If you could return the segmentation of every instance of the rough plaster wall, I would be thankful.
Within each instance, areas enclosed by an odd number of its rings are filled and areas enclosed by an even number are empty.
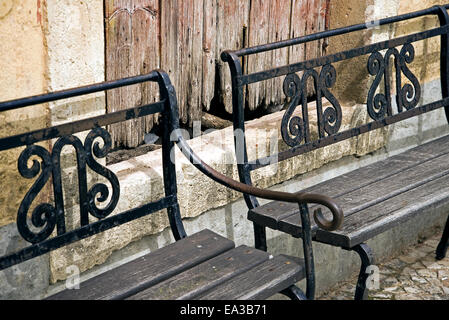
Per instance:
[[[48,82],[49,90],[60,90],[105,81],[104,48],[103,0],[85,1],[66,1],[46,0],[46,13],[47,21],[45,33],[48,46]],[[105,112],[104,93],[96,93],[83,98],[65,100],[51,104],[51,115],[52,125],[58,124],[67,120],[71,120]],[[85,101],[90,98],[92,102]]]
[[[85,1],[65,1],[47,0],[46,5],[46,12],[47,22],[45,32],[48,49],[48,77],[50,90],[59,90],[105,81],[104,43],[103,0]],[[105,98],[104,91],[86,96],[58,101],[50,104],[51,116],[51,124],[56,125],[66,122],[98,115],[105,113]],[[64,175],[63,186],[67,228],[70,230],[79,226],[78,189],[75,151],[70,147],[65,147],[62,154],[61,167]],[[73,263],[69,262],[61,268],[58,267],[63,252],[70,252],[70,248],[58,250],[50,253],[50,266],[53,280],[55,269],[67,276],[66,267]],[[88,188],[98,181],[98,177],[88,170]],[[88,132],[82,132],[75,134],[83,141]]]
[[[366,68],[362,57],[358,57],[350,60],[339,62],[334,65],[337,71],[337,81],[332,91],[340,102],[357,103],[365,103],[365,99],[367,91],[367,85]],[[343,1],[330,1],[330,23],[329,28],[333,29],[366,22],[366,12],[368,7],[372,5],[374,0],[361,1],[355,0],[347,0]],[[329,38],[329,45],[326,53],[331,54],[350,49],[363,46],[370,42],[371,32],[356,32],[350,34],[339,36]]]
[[[42,23],[41,9],[35,1],[22,1],[6,0],[1,2],[0,11],[0,56],[4,57],[0,61],[0,100],[3,101],[21,97],[43,93],[46,89],[45,72],[46,67],[45,60],[46,51]],[[3,190],[0,196],[0,225],[4,225],[14,221],[21,198],[10,197],[14,194],[24,194],[31,184],[25,179],[21,178],[17,170],[17,158],[22,149],[14,149],[0,152],[0,178]],[[10,134],[43,127],[48,123],[48,109],[44,104],[23,109],[19,112],[15,111],[4,112],[0,113],[0,136],[5,136]]]
[[[34,1],[2,0],[0,4],[0,63],[0,101],[44,93],[47,89],[46,76],[46,45],[44,35],[44,21],[41,1]],[[23,197],[30,187],[33,181],[21,177],[17,169],[17,159],[23,147],[0,152],[0,178],[2,191],[0,195],[0,255],[16,251],[20,248],[28,245],[17,234],[17,228],[15,222],[17,210]],[[49,274],[46,257],[42,256],[31,263],[24,263],[19,266],[15,266],[0,273],[0,298],[4,299],[33,298],[40,296],[48,288]],[[0,137],[44,127],[49,123],[49,111],[47,105],[38,105],[22,109],[18,112],[14,110],[0,113]],[[45,191],[36,201],[43,201],[47,195]],[[48,148],[48,143],[39,143]]]

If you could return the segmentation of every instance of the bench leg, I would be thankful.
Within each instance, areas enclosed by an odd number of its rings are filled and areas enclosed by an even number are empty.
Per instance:
[[[447,250],[449,243],[449,217],[448,217],[441,239],[437,247],[436,252],[436,258],[437,260],[441,260],[445,258]]]
[[[293,285],[288,288],[280,292],[282,294],[288,297],[293,300],[307,300],[307,298],[303,291],[295,285]]]
[[[351,249],[358,253],[361,259],[361,267],[355,292],[354,300],[364,300],[367,298],[368,292],[366,285],[367,280],[369,275],[366,269],[374,263],[374,256],[370,247],[366,244],[362,243]]]
[[[255,223],[253,223],[254,229],[255,244],[255,248],[263,251],[267,251],[266,231],[266,228]]]

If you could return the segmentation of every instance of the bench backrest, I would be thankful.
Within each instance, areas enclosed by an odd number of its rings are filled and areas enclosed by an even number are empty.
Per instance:
[[[19,233],[30,245],[16,252],[8,252],[0,258],[0,270],[1,270],[61,247],[163,209],[167,209],[169,219],[174,238],[178,240],[186,236],[180,214],[177,195],[175,164],[171,160],[171,154],[174,144],[170,139],[172,129],[171,108],[176,106],[176,97],[168,78],[163,71],[154,71],[149,74],[112,81],[0,103],[0,111],[15,110],[19,114],[23,108],[35,105],[94,93],[147,82],[157,82],[160,94],[160,101],[140,106],[131,106],[127,109],[85,119],[69,122],[59,125],[0,138],[0,151],[22,147],[22,151],[18,160],[18,170],[25,179],[34,179],[34,183],[22,200],[17,213],[17,226]],[[119,180],[115,174],[96,160],[107,156],[111,148],[111,137],[105,127],[112,124],[153,114],[161,112],[162,130],[162,156],[165,196],[160,199],[120,213],[112,214],[118,202],[120,195]],[[62,185],[61,151],[64,146],[72,146],[76,152],[77,164],[80,216],[80,225],[73,230],[67,231]],[[34,203],[34,209],[29,213],[33,203],[51,177],[54,203]],[[96,183],[88,189],[86,168],[107,179],[112,189],[103,183]],[[57,139],[50,151],[38,143],[52,139]],[[90,130],[84,142],[73,134]],[[89,222],[89,216],[97,218],[95,222]],[[101,206],[97,206],[96,201],[100,202]]]
[[[449,117],[449,17],[447,11],[449,5],[431,7],[425,10],[371,22],[317,33],[298,38],[231,51],[222,52],[222,60],[228,63],[231,72],[232,86],[233,122],[235,131],[245,132],[245,116],[246,94],[251,85],[277,78],[283,77],[283,91],[288,102],[280,127],[283,142],[287,145],[287,149],[276,154],[250,161],[248,159],[245,134],[235,134],[235,145],[240,182],[251,185],[251,172],[259,168],[300,155],[409,118],[443,107]],[[419,32],[309,60],[244,74],[242,64],[249,56],[357,31],[367,29],[371,26],[381,26],[427,15],[437,15],[441,26]],[[366,101],[368,114],[373,121],[341,132],[342,114],[341,105],[333,94],[331,89],[339,79],[333,63],[355,58],[360,56],[368,56],[366,72],[374,79],[368,93]],[[415,53],[413,42],[440,36],[441,42],[440,72],[442,91],[442,99],[423,105],[418,105],[421,95],[421,85],[416,77],[407,66],[413,62]],[[309,79],[313,80],[315,95],[318,131],[315,136],[310,133],[307,84]],[[257,199],[250,195],[244,195],[249,209],[259,206]],[[396,105],[394,109],[391,97],[392,88],[390,82],[394,76],[396,83]],[[292,114],[297,108],[301,108],[300,116]],[[330,106],[323,106],[323,98],[330,102]],[[394,60],[395,74],[390,71],[393,64]],[[405,76],[408,83],[401,84]]]

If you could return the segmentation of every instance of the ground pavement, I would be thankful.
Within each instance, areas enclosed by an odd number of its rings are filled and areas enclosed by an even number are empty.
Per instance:
[[[435,250],[442,232],[438,234],[406,249],[403,254],[377,265],[379,272],[378,289],[370,289],[368,297],[369,300],[449,300],[449,250],[448,255],[445,259],[438,261],[435,258]],[[338,285],[316,298],[319,300],[352,300],[354,293],[357,276],[356,273],[352,279]],[[375,284],[375,278],[372,278],[370,283]]]

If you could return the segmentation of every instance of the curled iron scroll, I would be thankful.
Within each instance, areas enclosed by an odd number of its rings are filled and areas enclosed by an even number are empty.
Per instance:
[[[393,115],[391,100],[390,87],[391,78],[390,73],[390,58],[394,57],[395,61],[396,83],[396,100],[398,112],[402,112],[404,107],[407,111],[417,106],[421,96],[421,88],[419,82],[415,76],[410,70],[407,65],[413,62],[415,54],[413,44],[407,43],[402,46],[400,53],[396,48],[389,48],[383,57],[380,52],[373,52],[368,59],[368,72],[375,77],[368,93],[367,103],[368,113],[373,120],[380,120],[386,117]],[[376,93],[381,81],[384,77],[384,93]],[[412,84],[407,83],[402,86],[402,73]]]
[[[101,158],[105,157],[111,149],[111,139],[109,133],[101,128],[94,128],[88,135],[84,144],[74,135],[62,137],[57,140],[51,154],[45,148],[35,145],[28,146],[20,155],[18,161],[18,171],[24,178],[32,179],[38,176],[22,201],[17,214],[17,223],[18,231],[25,240],[31,243],[40,243],[49,237],[57,226],[57,235],[65,233],[64,204],[62,193],[62,181],[60,160],[62,148],[67,145],[73,146],[76,152],[79,190],[81,225],[89,224],[88,213],[99,219],[107,217],[116,207],[119,197],[120,191],[118,179],[112,172],[97,162],[94,157]],[[51,177],[53,178],[54,204],[45,203],[37,205],[33,211],[31,217],[32,228],[28,225],[27,216],[32,203]],[[86,164],[94,171],[108,180],[112,187],[112,194],[111,199],[105,208],[101,209],[96,206],[95,201],[104,202],[108,199],[110,193],[108,187],[103,183],[97,183],[87,191]],[[100,137],[104,143],[102,148],[98,143],[93,141]],[[30,168],[28,165],[32,157],[39,157],[41,161],[34,159]]]
[[[29,190],[20,205],[18,210],[17,219],[17,224],[19,232],[24,239],[32,243],[41,242],[51,235],[56,225],[56,210],[54,206],[48,203],[39,204],[33,211],[31,216],[31,220],[34,226],[42,229],[37,232],[31,230],[27,223],[27,214],[34,199],[49,179],[52,172],[51,157],[49,152],[43,147],[35,145],[31,145],[24,150],[19,157],[18,162],[18,170],[23,177],[30,179],[34,178],[41,172],[35,182]],[[33,159],[31,167],[28,167],[29,160],[34,156],[40,157],[41,161]]]
[[[400,52],[401,60],[401,69],[405,76],[411,81],[412,85],[408,84],[405,84],[401,91],[402,105],[408,110],[414,108],[418,103],[420,99],[421,95],[421,88],[418,80],[415,76],[406,65],[412,63],[414,59],[415,55],[414,47],[410,43],[406,43],[402,48]]]
[[[341,107],[338,101],[335,97],[329,90],[335,84],[337,76],[335,68],[331,64],[323,65],[319,75],[315,70],[311,69],[305,70],[301,80],[297,74],[288,74],[284,80],[283,87],[284,93],[290,100],[289,104],[283,117],[281,124],[281,131],[284,142],[292,148],[302,143],[309,143],[310,139],[308,109],[307,92],[307,83],[309,78],[313,78],[316,94],[316,104],[318,123],[318,130],[319,138],[324,138],[326,134],[331,135],[337,133],[340,128],[342,120],[342,114]],[[302,106],[302,117],[293,114],[296,108],[300,103]],[[323,111],[322,98],[324,96],[329,101],[331,105],[326,107]]]
[[[306,135],[306,131],[305,124],[302,118],[298,116],[292,116],[294,111],[301,101],[302,97],[302,83],[300,79],[297,74],[288,74],[285,79],[283,85],[283,89],[284,93],[291,101],[283,117],[281,124],[281,132],[283,139],[287,145],[292,146],[298,145],[305,139]]]
[[[98,158],[104,158],[109,152],[112,146],[112,141],[108,132],[101,128],[95,128],[90,132],[85,141],[85,150],[87,157],[87,163],[90,168],[100,175],[104,176],[110,182],[113,191],[110,202],[102,209],[97,207],[95,201],[104,202],[109,198],[109,189],[104,183],[96,183],[88,192],[88,204],[89,212],[98,219],[106,218],[114,209],[118,203],[120,192],[119,182],[116,176],[109,170],[96,161],[93,156],[94,155]],[[94,140],[99,137],[103,140],[103,146],[101,149],[98,141],[94,143]]]
[[[332,93],[328,89],[333,87],[336,82],[337,75],[334,66],[329,64],[322,67],[320,74],[320,89],[323,95],[331,104],[331,106],[327,107],[322,114],[322,118],[318,115],[322,120],[319,124],[328,135],[334,134],[338,132],[340,128],[342,120],[342,112],[341,107],[338,101]],[[320,138],[324,137],[323,134]]]

